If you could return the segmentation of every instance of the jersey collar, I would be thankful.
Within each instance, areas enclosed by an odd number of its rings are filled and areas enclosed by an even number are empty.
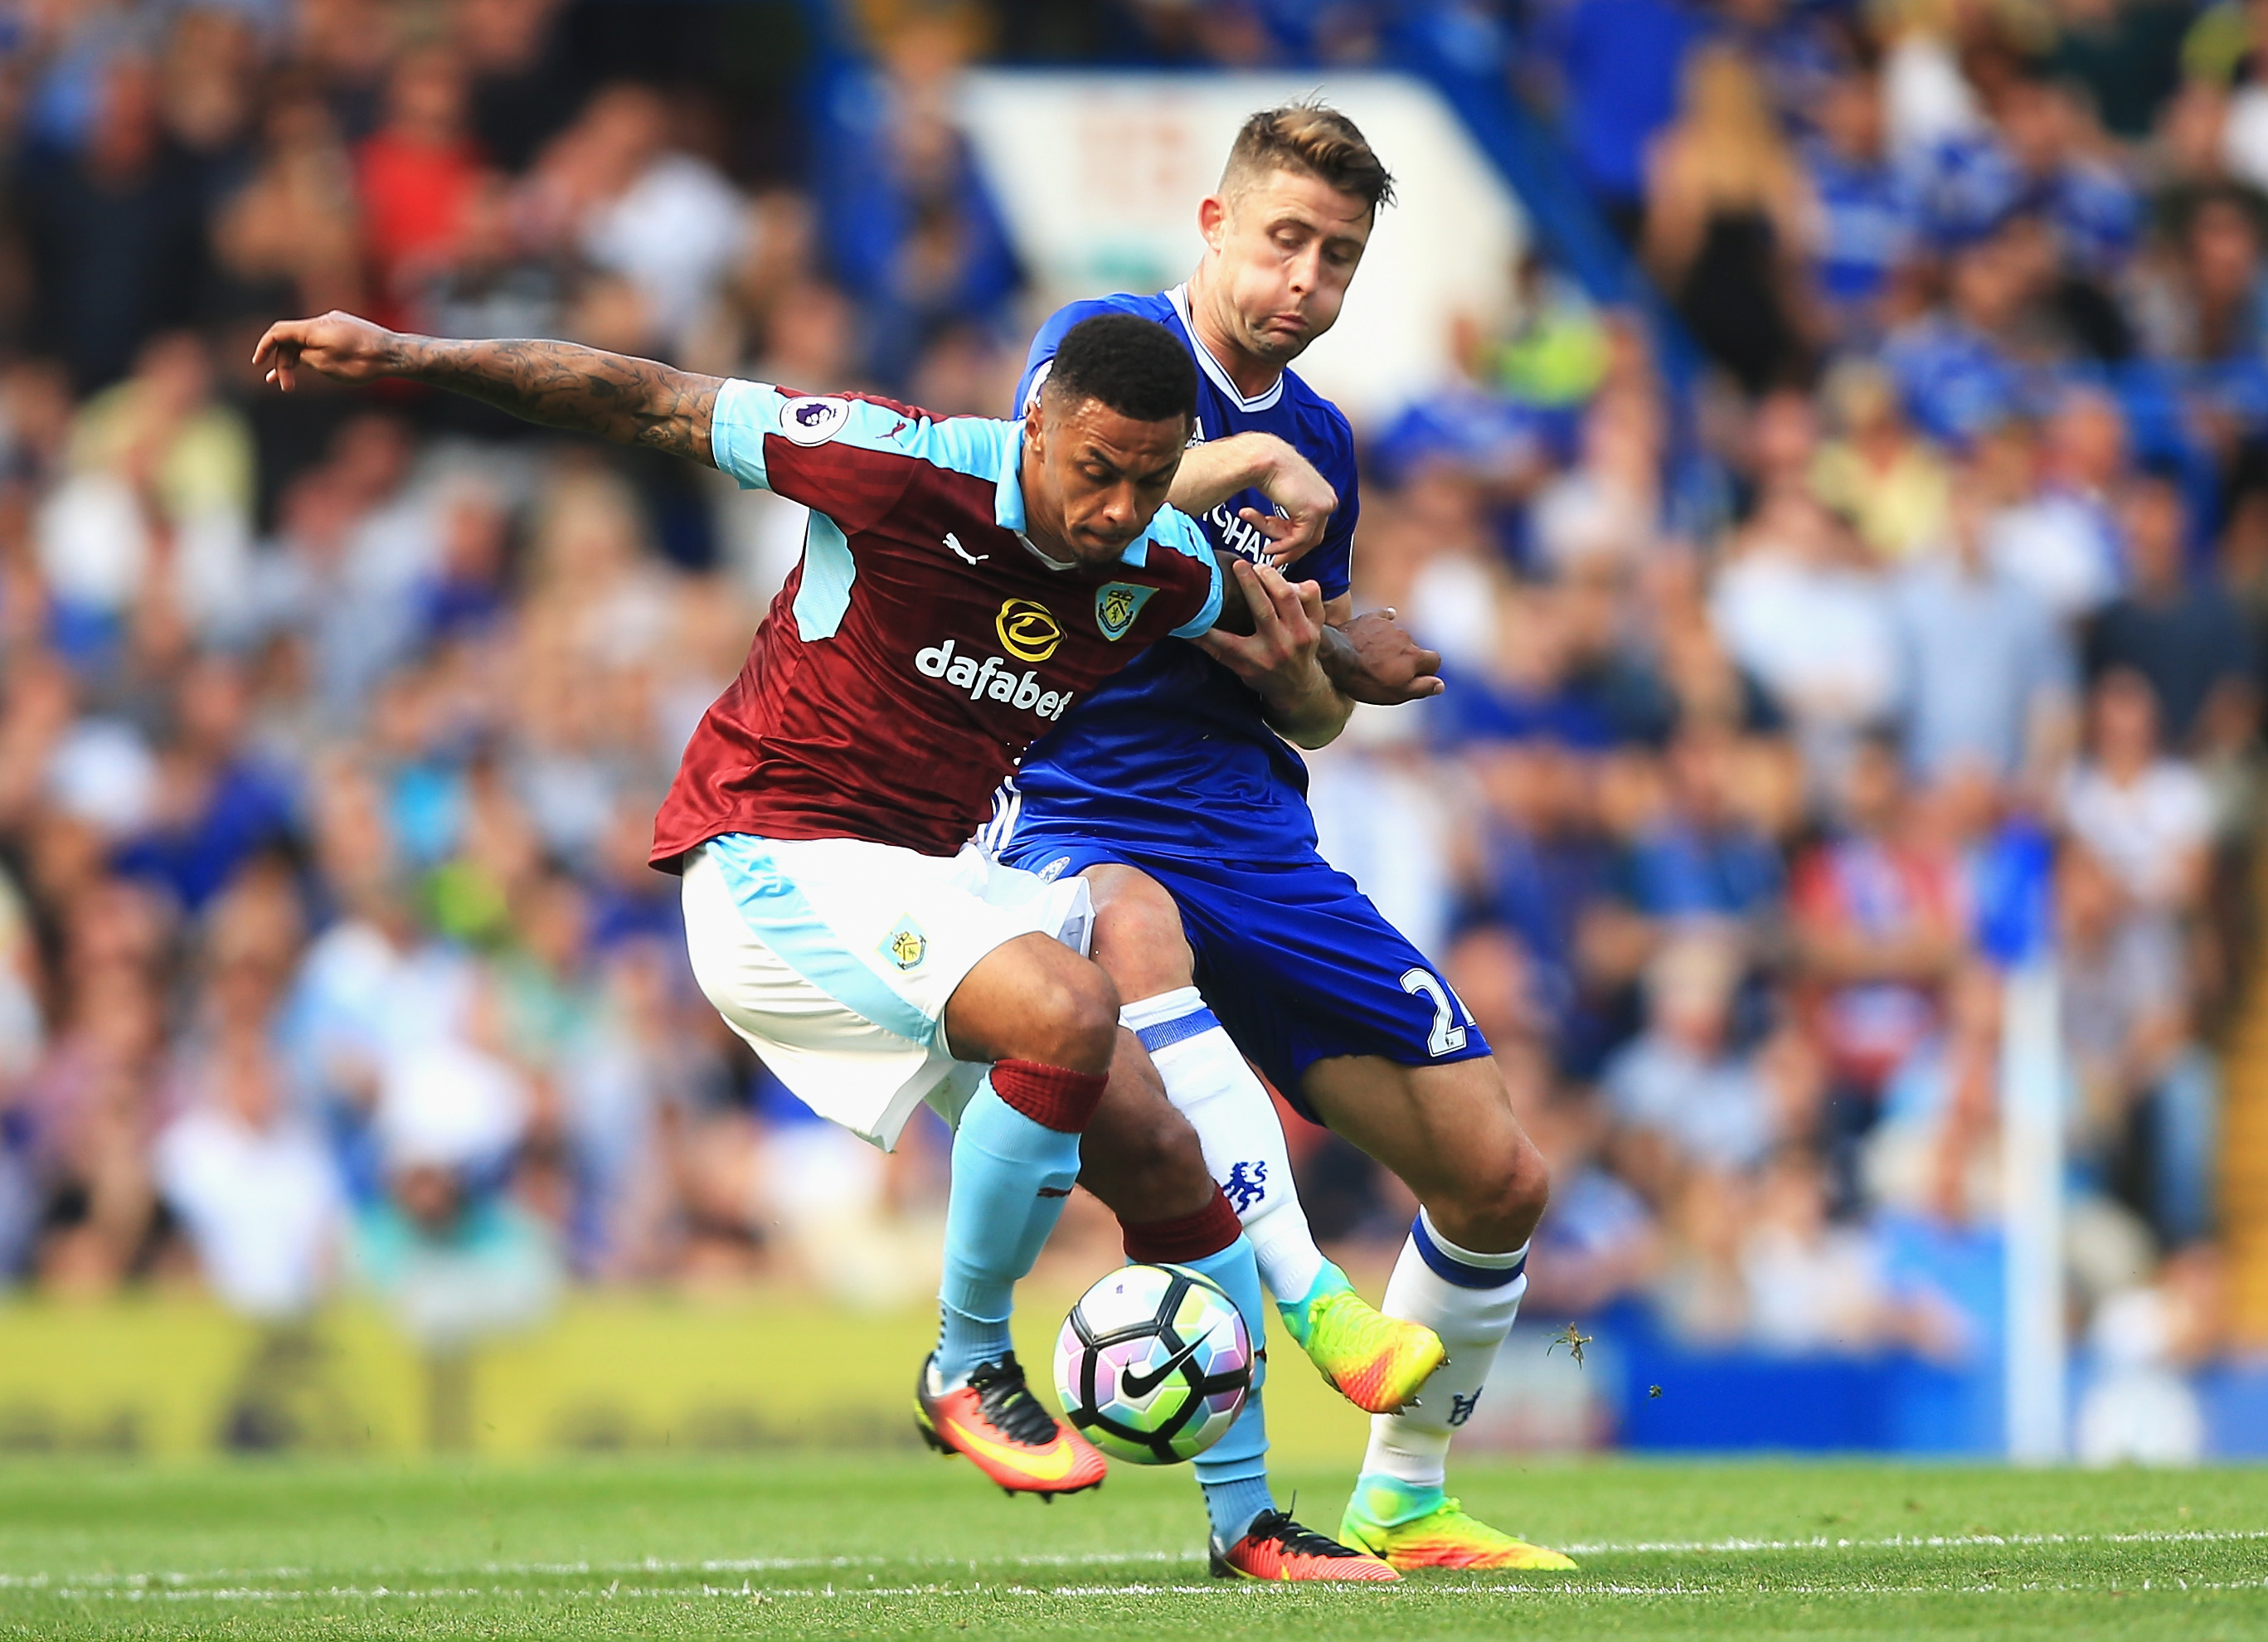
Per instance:
[[[1243,411],[1250,414],[1272,409],[1282,396],[1284,381],[1282,373],[1259,395],[1247,398],[1198,335],[1191,319],[1186,282],[1167,291],[1165,294],[1189,337],[1197,363],[1219,390]]]
[[[1068,571],[1078,566],[1056,561],[1039,549],[1026,534],[1027,518],[1024,497],[1020,487],[1020,464],[1023,444],[1023,423],[1019,420],[1000,424],[1012,436],[1002,440],[1003,460],[995,480],[995,523],[1001,528],[1013,533],[1028,551],[1049,570]],[[1154,523],[1121,552],[1120,563],[1136,568],[1145,568]]]

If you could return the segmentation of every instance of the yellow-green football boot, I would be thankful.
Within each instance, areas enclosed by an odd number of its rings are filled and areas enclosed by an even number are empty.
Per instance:
[[[1573,1572],[1578,1565],[1565,1555],[1513,1537],[1473,1518],[1438,1487],[1418,1487],[1388,1476],[1368,1475],[1359,1479],[1337,1536],[1347,1546],[1371,1553],[1402,1572],[1430,1569]]]
[[[1436,1332],[1422,1324],[1386,1316],[1362,1300],[1338,1266],[1328,1263],[1307,1296],[1292,1304],[1278,1300],[1278,1309],[1289,1332],[1329,1382],[1359,1407],[1372,1414],[1393,1413],[1416,1400],[1425,1382],[1447,1359]]]

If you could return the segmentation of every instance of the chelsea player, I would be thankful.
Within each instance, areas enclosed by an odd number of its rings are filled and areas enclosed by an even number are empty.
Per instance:
[[[1066,306],[1036,336],[1018,403],[1040,389],[1062,337],[1083,319],[1113,310],[1158,320],[1187,345],[1200,370],[1197,425],[1174,492],[1217,547],[1320,585],[1322,631],[1283,634],[1317,656],[1303,675],[1259,674],[1244,654],[1206,640],[1162,643],[1094,695],[1033,749],[998,799],[985,847],[1044,879],[1083,875],[1095,901],[1094,953],[1128,1001],[1122,1014],[1200,1139],[1205,1165],[1237,1208],[1289,1330],[1348,1395],[1379,1412],[1339,1538],[1397,1567],[1572,1569],[1571,1560],[1476,1521],[1444,1492],[1446,1453],[1454,1428],[1469,1419],[1524,1292],[1527,1248],[1547,1197],[1546,1167],[1513,1116],[1508,1091],[1481,1033],[1435,968],[1318,853],[1299,747],[1322,747],[1340,733],[1357,699],[1392,704],[1439,693],[1438,658],[1418,649],[1387,612],[1352,615],[1349,556],[1358,512],[1351,436],[1344,416],[1286,367],[1336,320],[1392,180],[1353,123],[1334,110],[1304,103],[1255,114],[1236,137],[1217,193],[1199,208],[1206,252],[1187,283],[1159,296],[1119,295]],[[1286,1098],[1397,1173],[1422,1202],[1378,1315],[1317,1248],[1293,1190],[1283,1129],[1246,1056]],[[1197,1467],[1211,1518],[1216,1572],[1313,1578],[1278,1533],[1264,1560],[1246,1554],[1286,1519],[1271,1508],[1256,1399],[1251,1413]],[[1082,1180],[1115,1209],[1141,1207],[1110,1171],[1140,1152],[1138,1104],[1107,1096],[1082,1152]]]

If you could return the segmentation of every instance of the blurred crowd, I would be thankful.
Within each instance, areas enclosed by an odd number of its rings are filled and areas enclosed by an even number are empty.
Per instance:
[[[797,6],[563,5],[554,1],[33,4],[0,7],[0,1277],[62,1294],[200,1281],[248,1314],[289,1322],[349,1285],[380,1294],[436,1349],[541,1313],[566,1279],[726,1281],[797,1270],[805,1241],[828,1249],[823,1281],[884,1305],[926,1286],[912,1222],[938,1210],[939,1160],[880,1156],[807,1122],[701,1000],[685,966],[674,882],[645,866],[652,818],[692,723],[738,668],[750,634],[800,549],[801,512],[688,466],[538,434],[482,407],[418,392],[263,393],[244,362],[267,322],[338,306],[443,335],[546,335],[813,387],[888,383],[953,413],[994,409],[1013,381],[1007,305],[1018,276],[943,109],[959,33],[911,28],[875,66],[845,76],[821,144],[793,137],[814,34]]]
[[[1424,708],[1368,711],[1313,765],[1324,845],[1444,967],[1493,1043],[1556,1174],[1529,1304],[1554,1319],[1638,1305],[1693,1343],[1984,1362],[1996,1351],[2002,963],[2044,917],[2061,954],[2074,1294],[2146,1370],[2219,1349],[2216,1043],[2249,959],[2261,625],[2268,615],[2268,13],[2171,0],[1535,0],[1532,4],[1000,4],[827,8],[548,0],[14,0],[0,26],[0,1275],[62,1293],[201,1280],[242,1310],[288,1319],[359,1283],[438,1343],[541,1312],[563,1282],[804,1278],[875,1303],[919,1294],[943,1182],[936,1131],[889,1160],[800,1116],[692,989],[670,880],[644,865],[650,819],[681,745],[801,548],[800,510],[684,466],[558,438],[418,390],[263,396],[242,362],[268,320],[339,306],[445,335],[555,335],[810,389],[873,386],[947,413],[1000,413],[1040,306],[952,114],[954,74],[974,55],[1359,66],[1414,26],[1454,40],[1540,116],[1659,300],[1602,303],[1532,250],[1490,312],[1450,316],[1459,374],[1357,431],[1366,455],[1357,601],[1393,607],[1445,657],[1450,693]],[[1358,1154],[1292,1119],[1313,1217],[1330,1238],[1393,1244],[1409,1202]]]
[[[2268,352],[2257,9],[2102,0],[2044,4],[1568,0],[1502,18],[1506,80],[1557,129],[1569,169],[1649,280],[1656,307],[1600,306],[1540,257],[1512,271],[1506,311],[1460,322],[1463,379],[1374,430],[1358,591],[1398,608],[1447,655],[1453,689],[1430,718],[1386,721],[1322,777],[1329,818],[1447,951],[1454,984],[1524,1069],[1515,1084],[1556,1168],[1530,1302],[1555,1317],[1638,1303],[1684,1340],[1792,1352],[1902,1348],[1948,1366],[1993,1362],[2002,1326],[1999,1118],[2006,973],[2033,920],[2051,929],[2061,970],[2069,1264],[2075,1322],[2107,1362],[2167,1374],[2222,1349],[2227,1315],[2217,1228],[2222,1042],[2253,954],[2262,622],[2268,615]],[[1368,764],[1394,773],[1403,816],[1364,819]],[[1425,872],[1393,865],[1412,833],[1445,841]],[[2130,1441],[2102,1410],[2098,1447]]]

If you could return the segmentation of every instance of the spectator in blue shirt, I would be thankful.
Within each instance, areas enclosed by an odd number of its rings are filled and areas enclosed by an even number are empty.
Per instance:
[[[1563,81],[1563,129],[1583,179],[1625,241],[1634,239],[1642,217],[1646,148],[1676,112],[1686,54],[1703,34],[1703,22],[1693,9],[1675,0],[1573,0],[1560,26],[1557,57]]]
[[[2222,752],[2245,746],[2257,721],[2259,661],[2256,642],[2238,605],[2221,587],[2191,577],[2186,562],[2187,518],[2183,491],[2177,477],[2146,472],[2128,484],[2121,509],[2129,582],[2127,591],[2102,611],[2088,636],[2087,659],[2090,679],[2130,668],[2148,681],[2169,746]]]
[[[2069,90],[2038,77],[2018,74],[1995,99],[1995,123],[1941,144],[1929,158],[1927,183],[1930,214],[1940,238],[1955,239],[1982,232],[2023,209],[2042,211],[2057,231],[2066,268],[2081,276],[2102,281],[2122,268],[2139,241],[2142,218],[2140,198],[2126,177],[2102,155],[2098,132]]]
[[[947,107],[950,70],[957,65],[949,26],[922,25],[904,30],[895,43],[893,72],[843,77],[826,102],[827,127],[815,144],[822,232],[836,277],[865,304],[868,316],[866,370],[878,380],[895,387],[909,379],[928,339],[956,321],[1001,322],[1022,277],[1004,220]]]
[[[1632,839],[1622,863],[1618,897],[1630,910],[1654,924],[1727,922],[1754,925],[1777,917],[1786,886],[1780,856],[1770,838],[1734,813],[1728,802],[1732,747],[1720,732],[1698,727],[1680,733],[1667,758],[1670,801],[1660,818]]]
[[[2124,358],[2132,349],[2132,331],[2110,289],[2136,249],[2142,225],[2141,198],[2117,166],[2102,157],[2101,134],[2069,89],[2020,73],[2005,85],[1993,104],[1996,124],[1943,143],[1929,158],[1925,185],[1933,232],[1941,245],[1956,245],[1981,235],[2021,232],[2036,239],[2039,297],[2079,350],[2106,361]]]
[[[1846,346],[1871,344],[1879,335],[1881,302],[1896,273],[1921,252],[1926,223],[1919,190],[1912,175],[1892,163],[1886,150],[1880,85],[1873,71],[1859,68],[1835,77],[1815,106],[1818,134],[1801,151],[1820,219],[1814,263],[1819,288],[1836,338]]]
[[[2192,425],[2223,451],[2268,431],[2268,281],[2261,268],[2259,197],[2232,184],[2204,189],[2177,204],[2170,234],[2176,255],[2161,260],[2141,281],[2136,306],[2145,345],[2149,355],[2175,367]]]
[[[241,665],[225,657],[207,657],[192,666],[180,685],[176,704],[179,737],[166,750],[161,771],[158,815],[150,828],[122,847],[115,864],[122,874],[157,882],[193,915],[228,884],[243,864],[261,851],[286,843],[295,835],[296,797],[286,777],[250,753],[245,744],[251,705],[249,688]]]
[[[1912,420],[1926,434],[1945,444],[1964,448],[1980,434],[2028,407],[2026,373],[2004,341],[2021,311],[2025,295],[2021,265],[2014,246],[2002,236],[1984,236],[1961,247],[1948,265],[1948,304],[1893,332],[1881,355]]]
[[[1902,652],[1901,724],[1905,755],[1911,772],[1925,782],[1935,783],[1968,768],[1985,771],[1999,784],[2044,769],[2067,743],[2075,705],[2075,670],[2066,641],[2045,600],[1992,563],[1986,532],[1989,501],[1981,477],[1973,471],[1957,476],[1952,491],[1947,541],[1904,566],[1893,588],[1893,610]]]

